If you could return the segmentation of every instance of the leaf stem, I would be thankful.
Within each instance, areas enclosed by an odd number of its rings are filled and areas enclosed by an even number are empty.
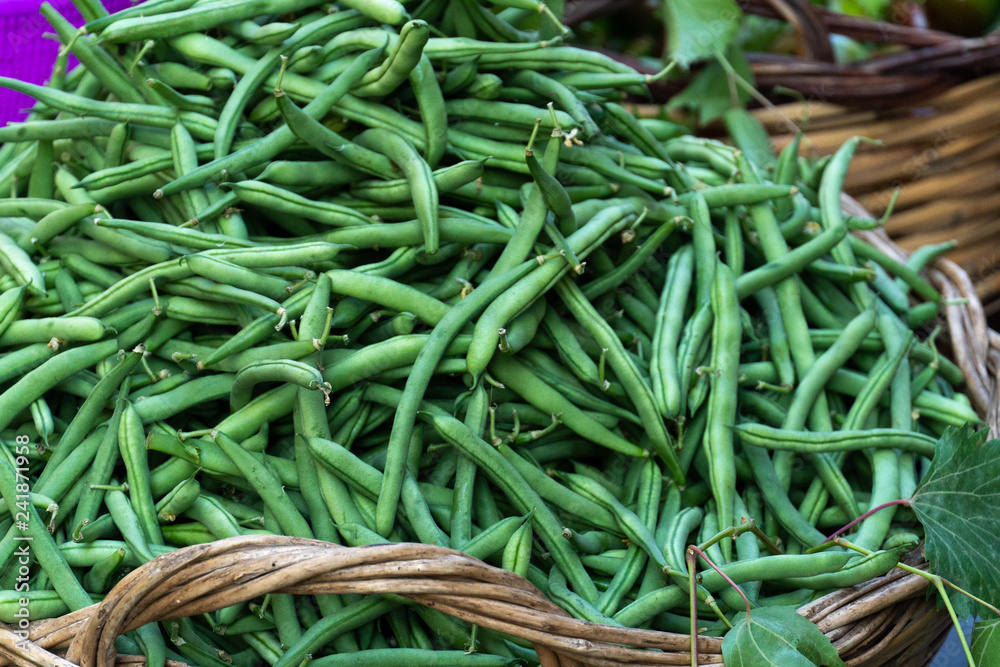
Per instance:
[[[730,81],[734,81],[737,85],[745,90],[759,103],[770,110],[776,112],[790,130],[795,134],[804,134],[799,126],[786,115],[780,108],[776,106],[753,85],[738,73],[722,52],[716,52],[715,57],[727,75],[727,77]],[[806,139],[808,144],[812,143],[807,137]]]
[[[936,575],[931,575],[931,580],[941,596],[951,618],[962,646],[970,667],[977,667],[970,650],[956,613],[952,605],[942,578]]]
[[[726,538],[735,538],[747,532],[753,533],[764,545],[772,554],[779,555],[783,553],[779,547],[765,535],[756,524],[755,520],[742,517],[739,526],[731,526],[720,532],[698,547],[703,551],[716,544]]]
[[[695,576],[695,570],[697,559],[697,555],[689,548],[686,553],[686,557],[689,579],[690,608],[691,640],[691,667],[699,667],[699,661],[697,640],[698,634],[697,602]]]
[[[942,578],[942,582],[946,585],[961,593],[976,602],[987,608],[998,616],[1000,616],[1000,609],[993,605],[981,599],[969,592],[963,589],[946,579]]]
[[[945,585],[950,587],[1000,616],[1000,609],[986,601],[963,589],[955,584],[944,578],[921,569],[900,562],[895,566],[905,571],[925,578],[932,582],[938,579]],[[853,550],[865,555],[871,555],[873,552],[842,538],[836,538],[832,544]]]
[[[706,555],[702,549],[695,545],[690,545],[687,550],[688,555],[695,554],[700,557],[721,576],[731,586],[740,594],[746,606],[747,615],[749,620],[751,608],[750,603],[740,587],[727,575],[718,567],[714,564],[710,558]]]
[[[834,533],[827,538],[824,543],[829,542],[838,538],[859,523],[881,510],[891,506],[902,505],[908,506],[912,503],[910,499],[898,499],[900,500],[889,501],[869,510]]]

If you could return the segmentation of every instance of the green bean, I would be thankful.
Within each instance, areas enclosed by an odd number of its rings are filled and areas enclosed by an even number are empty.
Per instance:
[[[508,326],[514,318],[571,269],[569,258],[562,256],[524,278],[487,308],[476,325],[472,344],[467,355],[471,371],[476,377],[483,371],[493,356],[499,340],[499,330]],[[634,219],[636,211],[629,204],[607,208],[574,233],[566,242],[570,249],[583,255]]]
[[[794,197],[793,209],[791,214],[788,219],[781,223],[779,228],[783,236],[786,240],[796,238],[802,234],[810,220],[810,216],[812,209],[809,200],[801,193],[797,193]]]
[[[536,186],[549,210],[553,212],[558,222],[558,228],[562,234],[570,234],[575,231],[577,226],[571,200],[568,192],[558,181],[555,177],[546,170],[530,150],[526,150],[525,160]]]
[[[510,80],[513,85],[525,87],[543,99],[552,99],[558,103],[574,122],[583,128],[584,136],[591,137],[599,134],[600,130],[583,103],[572,90],[562,83],[555,79],[530,70],[522,70],[515,73]]]
[[[134,122],[154,127],[169,128],[178,122],[182,123],[200,139],[210,139],[216,125],[215,120],[203,114],[164,108],[151,105],[121,102],[116,103],[87,100],[72,94],[18,81],[7,77],[0,77],[0,86],[31,96],[38,100],[61,110],[81,116],[91,115],[117,122]]]
[[[790,350],[797,374],[800,378],[806,373],[815,361],[815,355],[808,337],[808,329],[802,307],[804,301],[798,280],[787,279],[778,283],[775,288],[782,320],[788,337]],[[774,261],[786,255],[788,250],[773,213],[767,207],[752,205],[749,210],[756,227],[766,259],[770,261]],[[810,412],[811,426],[820,430],[828,430],[830,423],[828,409],[824,393],[819,393]],[[752,181],[757,180],[752,166],[747,164],[745,170],[741,165],[745,177]]]
[[[58,549],[33,505],[18,502],[26,484],[20,481],[26,477],[5,461],[0,466],[0,491],[10,512],[19,522],[16,528],[23,538],[31,541],[31,552],[47,574],[57,594],[69,609],[75,610],[91,604],[90,598],[60,554]],[[21,553],[27,553],[26,549]]]
[[[870,448],[894,448],[917,453],[923,456],[933,456],[936,440],[926,435],[900,429],[843,430],[830,432],[812,432],[790,431],[757,424],[742,424],[734,428],[743,441],[753,445],[770,449],[803,452],[829,452],[854,451]]]
[[[176,520],[177,516],[185,512],[192,507],[199,497],[201,492],[201,486],[195,478],[191,476],[183,480],[159,501],[155,505],[158,520],[162,523],[171,523]]]
[[[418,65],[422,56],[423,49],[430,35],[430,27],[425,21],[416,20],[405,23],[400,30],[398,36],[392,39],[385,61],[377,68],[366,75],[352,94],[365,97],[381,97],[391,93],[408,78]]]
[[[507,444],[500,444],[497,448],[501,454],[525,480],[537,491],[540,496],[562,510],[575,514],[580,518],[604,530],[617,532],[620,530],[615,522],[613,515],[601,506],[567,488],[515,452]]]
[[[596,623],[601,623],[609,625],[620,625],[617,621],[601,613],[597,608],[569,589],[566,585],[566,579],[557,568],[552,568],[547,583],[547,593],[550,598],[577,618]]]
[[[66,232],[82,219],[97,212],[97,205],[92,203],[84,203],[54,211],[40,219],[32,228],[21,237],[18,244],[21,249],[27,252],[39,245],[43,245],[55,237]]]
[[[84,588],[92,593],[106,593],[113,585],[120,573],[127,550],[123,547],[114,551],[110,555],[99,561],[88,571],[83,580]]]
[[[933,262],[940,256],[952,250],[957,246],[957,242],[952,241],[942,243],[927,245],[913,251],[906,261],[906,266],[919,273],[929,264]],[[910,284],[904,283],[900,285],[902,289],[906,290],[910,288]]]
[[[472,57],[447,72],[442,83],[442,92],[448,96],[468,87],[475,79],[477,72],[477,57]]]
[[[64,202],[30,198],[12,198],[10,199],[0,199],[0,215],[15,217],[25,217],[38,220],[49,214],[69,206]]]
[[[186,256],[182,261],[195,274],[222,284],[251,291],[275,299],[281,299],[287,297],[289,291],[287,282],[281,279],[263,275],[236,262],[228,260],[224,255],[211,255],[199,253]]]
[[[900,475],[899,454],[890,450],[878,450],[872,454],[872,494],[870,509],[900,499]],[[894,429],[909,431],[912,427],[912,397],[910,393],[910,365],[905,358],[898,366],[893,376],[890,393],[891,424]],[[870,517],[863,522],[855,539],[860,547],[867,549],[879,549],[886,538],[896,509],[892,507],[880,516]],[[879,318],[879,330],[886,344],[886,352],[896,356],[905,356],[909,341],[903,334],[905,327],[891,313],[883,312]],[[924,456],[933,455],[925,450]]]
[[[44,4],[39,8],[42,14],[55,30],[60,42],[66,46],[65,50],[73,54],[81,63],[88,73],[92,73],[117,99],[131,103],[141,103],[144,99],[108,52],[102,49],[91,40],[79,35],[76,28],[51,5]]]
[[[540,264],[531,259],[512,269],[488,279],[458,305],[450,309],[437,325],[414,363],[413,372],[409,375],[404,392],[404,399],[396,413],[390,439],[382,490],[379,495],[378,532],[384,535],[391,529],[402,481],[402,469],[405,459],[405,447],[408,443],[420,401],[434,368],[461,327],[500,293]]]
[[[825,541],[825,536],[814,528],[802,515],[782,491],[781,483],[772,463],[764,450],[745,444],[743,450],[767,505],[790,534],[804,544],[810,547]]]
[[[185,111],[197,113],[211,117],[216,117],[217,115],[212,98],[203,96],[187,95],[179,92],[167,84],[154,78],[147,78],[145,83],[149,91],[146,96],[152,98],[166,106],[170,106],[180,111]]]
[[[279,187],[258,181],[244,181],[223,184],[223,187],[231,188],[240,201],[279,212],[295,215],[336,227],[372,224],[371,219],[346,207],[326,202],[311,200]]]
[[[775,183],[791,185],[797,180],[798,172],[798,162],[802,133],[798,132],[782,150],[775,166]],[[777,217],[781,220],[787,220],[792,212],[791,203],[784,199],[776,199],[775,204],[775,210]]]
[[[230,395],[235,377],[228,374],[218,374],[200,377],[192,380],[175,389],[146,399],[137,403],[135,408],[144,424],[166,419],[202,402],[222,399]]]
[[[904,263],[891,258],[859,238],[852,235],[849,238],[850,246],[856,255],[869,260],[877,264],[883,269],[903,281],[906,286],[925,299],[936,303],[941,300],[941,295],[927,280],[920,276],[918,272]]]
[[[576,377],[566,370],[556,361],[540,350],[528,348],[522,351],[520,359],[531,371],[550,384],[558,384],[562,392],[571,402],[583,408],[627,420],[638,425],[642,424],[641,419],[630,411],[615,404],[595,396],[582,385]]]
[[[40,270],[25,252],[18,245],[12,238],[0,232],[0,265],[6,273],[14,277],[18,285],[26,285],[30,293],[43,296],[46,294],[45,282]]]
[[[683,483],[684,476],[663,423],[649,387],[641,377],[633,361],[628,357],[610,326],[598,316],[591,305],[576,286],[563,280],[556,284],[557,292],[578,321],[602,346],[609,350],[609,359],[616,374],[622,382],[647,428],[647,432],[656,454],[663,460],[671,474],[678,483]]]
[[[85,34],[45,7],[64,47],[48,88],[8,82],[40,100],[27,122],[0,131],[0,218],[0,431],[36,446],[0,448],[33,482],[26,503],[47,520],[53,546],[32,585],[75,597],[62,611],[89,604],[76,589],[104,593],[128,569],[177,547],[239,536],[287,534],[360,548],[414,541],[453,547],[525,577],[575,617],[602,624],[688,632],[689,587],[700,617],[743,605],[713,569],[699,573],[693,587],[682,573],[688,540],[696,540],[756,605],[803,604],[810,591],[860,582],[895,565],[896,552],[801,554],[824,539],[820,531],[868,506],[911,494],[944,426],[981,420],[961,393],[962,372],[927,344],[912,344],[912,328],[939,313],[940,298],[917,272],[948,245],[901,262],[846,236],[877,221],[844,217],[838,202],[855,139],[828,161],[800,160],[798,138],[775,160],[760,131],[737,112],[726,118],[742,150],[689,135],[666,121],[636,119],[624,105],[607,102],[655,80],[597,53],[563,46],[544,4],[529,0],[348,3],[345,11],[328,13],[318,0],[159,0],[105,19],[95,0],[81,0],[82,12],[100,34]],[[437,610],[401,606],[404,598],[321,595],[313,602],[281,593],[259,606],[232,605],[210,618],[170,621],[171,653],[154,625],[141,626],[128,649],[155,665],[182,658],[193,664],[298,667],[324,644],[333,647],[319,662],[426,661],[440,642],[481,651],[467,662],[546,661],[523,640],[466,625]],[[851,539],[869,550],[911,543],[892,522],[912,517],[905,508],[867,518]],[[15,556],[14,516],[0,522],[0,556]],[[772,552],[785,540],[788,554],[760,557],[758,534]],[[84,64],[68,77],[60,71],[71,52]],[[543,156],[533,141],[546,130]]]
[[[275,4],[267,0],[251,0],[247,2],[223,2],[205,7],[192,7],[188,9],[168,12],[151,16],[126,17],[107,24],[99,33],[99,41],[114,43],[167,38],[187,33],[208,30],[217,26],[242,19],[248,19],[262,13],[269,13]],[[316,0],[288,0],[281,5],[281,12],[296,12],[316,4]]]
[[[0,338],[12,324],[16,323],[21,311],[24,300],[25,291],[27,290],[27,285],[23,285],[9,290],[7,290],[0,295]]]
[[[735,323],[737,319],[738,302],[735,276],[729,267],[720,261],[716,269],[711,298],[714,320],[712,355],[711,364],[714,370],[712,374],[707,417],[709,422],[704,443],[710,463],[710,478],[717,507],[719,529],[724,530],[734,525],[734,493],[736,478],[732,427],[736,425],[738,378],[738,367],[741,331]],[[731,559],[731,542],[723,541],[722,549],[726,561]]]
[[[846,175],[851,158],[860,140],[856,137],[847,141],[836,153],[823,173],[820,189],[821,219],[823,226],[828,229],[846,226],[839,203],[839,199],[843,181]],[[856,266],[854,245],[847,239],[833,248],[831,255],[836,262],[849,266]],[[866,285],[855,283],[847,285],[852,302],[859,310],[868,306],[871,300],[871,294]]]
[[[355,183],[352,187],[352,194],[361,198],[388,204],[408,202],[412,200],[412,188],[410,182],[405,179],[396,179],[387,181],[362,181]],[[479,179],[483,173],[484,160],[467,160],[457,164],[436,170],[432,174],[433,179],[439,193],[453,192],[463,186]]]
[[[597,598],[597,591],[592,581],[586,574],[576,555],[561,536],[561,528],[551,512],[534,490],[517,473],[512,466],[489,445],[469,431],[462,423],[446,415],[428,414],[430,420],[436,430],[451,443],[476,462],[522,511],[534,511],[532,522],[555,561],[579,594],[590,602]]]
[[[408,14],[406,10],[400,3],[393,0],[378,0],[371,2],[363,2],[359,0],[349,0],[343,4],[360,12],[367,17],[376,22],[392,25],[398,25],[408,19]]]
[[[833,373],[855,353],[861,342],[873,327],[877,316],[872,308],[857,316],[847,327],[838,342],[821,355],[800,382],[785,420],[784,429],[797,430],[804,426],[807,414],[822,389]],[[855,513],[856,506],[852,498],[845,489],[846,483],[842,481],[842,476],[829,459],[815,458],[814,461],[823,461],[818,470],[829,490],[849,513]],[[776,457],[776,464],[779,468],[779,472],[786,480],[790,454],[780,458]]]
[[[646,263],[677,227],[676,220],[663,224],[645,240],[641,246],[624,262],[614,270],[592,281],[583,287],[583,294],[592,300],[628,281],[642,265]]]
[[[98,361],[114,354],[117,350],[116,341],[104,341],[98,343],[94,343],[69,350],[49,359],[33,370],[26,374],[0,396],[0,428],[4,428],[12,422],[19,412],[27,408],[35,400],[63,380],[84,369],[92,366]]]
[[[160,188],[160,196],[165,196],[207,183],[217,178],[220,173],[237,173],[255,165],[261,164],[275,157],[292,144],[296,136],[289,127],[283,127],[276,130],[260,141],[239,150],[235,153],[212,161]],[[332,83],[324,88],[321,94],[316,96],[302,111],[310,118],[319,118],[366,73],[371,65],[379,58],[384,49],[378,48],[361,55]]]
[[[147,562],[155,557],[148,547],[146,534],[143,528],[142,522],[129,502],[123,490],[111,488],[117,485],[117,480],[111,478],[109,488],[105,491],[103,501],[106,506],[115,526],[130,550],[137,554],[140,561]]]
[[[868,309],[853,319],[845,329],[836,343],[825,351],[806,375],[802,379],[793,397],[793,402],[789,409],[789,414],[786,419],[785,428],[791,430],[799,430],[804,426],[809,409],[818,393],[836,370],[845,364],[857,350],[863,340],[874,327],[877,320],[877,312],[873,309]]]
[[[548,208],[540,187],[534,184],[530,189],[527,202],[510,243],[506,245],[490,273],[492,275],[500,274],[516,266],[528,256],[546,220]],[[553,135],[549,142],[541,166],[549,173],[553,173],[559,157],[559,138]],[[525,150],[525,154],[531,150],[530,146]]]
[[[764,556],[755,560],[734,562],[720,567],[723,573],[737,584],[757,580],[763,581],[781,579],[788,577],[816,577],[836,572],[856,558],[854,554],[842,552],[828,551],[821,554]],[[697,575],[702,585],[710,591],[716,591],[730,585],[716,570],[709,569]]]
[[[416,150],[405,138],[394,132],[373,127],[354,138],[359,144],[386,156],[402,171],[409,183],[417,215],[423,234],[424,245],[428,254],[435,254],[439,248],[440,238],[438,224],[438,191],[429,163],[419,156]]]
[[[121,19],[137,16],[145,16],[186,9],[196,2],[193,0],[156,0],[149,2],[141,9],[134,7],[124,9],[87,22],[84,27],[86,31],[91,34],[99,33],[105,27]]]
[[[533,405],[549,414],[561,414],[562,423],[582,436],[607,448],[630,456],[643,457],[648,456],[645,450],[627,441],[604,428],[595,422],[582,411],[564,398],[554,389],[535,376],[513,358],[497,357],[492,362],[490,368],[495,377],[521,395],[529,398]]]
[[[570,488],[585,496],[609,510],[614,516],[619,525],[632,542],[640,546],[666,573],[670,568],[654,538],[652,532],[635,513],[627,508],[610,492],[598,483],[587,477],[573,473],[564,473],[560,475],[566,480]]]
[[[662,488],[662,473],[653,459],[640,462],[634,462],[632,469],[639,468],[638,497],[636,503],[637,516],[643,521],[648,529],[655,531]],[[616,611],[625,593],[629,590],[645,568],[646,554],[634,543],[627,550],[625,566],[614,575],[608,588],[598,600],[597,607],[603,613],[610,616]],[[637,557],[633,555],[637,551],[643,555]]]
[[[66,342],[92,342],[104,338],[110,330],[100,319],[86,317],[60,317],[58,318],[47,318],[25,319],[11,323],[0,337],[0,346],[8,346],[51,341],[55,339]]]
[[[738,278],[738,290],[741,297],[749,296],[764,287],[768,287],[786,279],[825,255],[846,237],[846,227],[833,227],[822,232],[813,239],[777,259],[771,261],[763,266],[748,272]]]
[[[136,177],[149,175],[171,167],[173,158],[170,151],[151,150],[147,151],[140,146],[129,146],[128,155],[136,160],[123,165],[102,169],[89,174],[79,181],[74,187],[85,189],[89,191],[102,189],[118,185]],[[199,158],[203,159],[211,156],[211,145],[201,144],[196,149],[196,153]]]
[[[692,209],[693,229],[692,234],[695,257],[696,274],[695,297],[697,303],[704,304],[710,301],[717,264],[716,255],[716,246],[707,204],[704,198],[699,195],[693,199]]]
[[[687,243],[670,257],[667,267],[667,276],[657,311],[650,370],[654,397],[664,417],[676,417],[680,412],[681,397],[677,363],[677,345],[680,338],[682,322],[694,271],[694,247]]]
[[[321,124],[310,115],[308,106],[304,109],[300,109],[285,95],[279,95],[277,99],[279,108],[289,128],[294,135],[328,156],[352,168],[377,176],[390,179],[398,177],[398,171],[389,159],[379,153],[347,140]]]
[[[883,551],[878,551],[866,556],[856,558],[850,561],[841,569],[837,571],[804,577],[792,577],[785,579],[789,585],[814,590],[824,590],[850,587],[870,580],[883,575],[893,569],[900,560],[901,548]]]
[[[312,538],[313,534],[307,523],[284,491],[282,484],[276,474],[266,467],[255,457],[241,448],[238,443],[223,432],[215,431],[214,439],[254,488],[270,510],[274,514],[283,533],[300,537]]]
[[[54,149],[52,141],[39,141],[36,153],[36,158],[28,181],[28,196],[35,198],[50,198],[54,195],[53,179],[55,167],[54,160]]]

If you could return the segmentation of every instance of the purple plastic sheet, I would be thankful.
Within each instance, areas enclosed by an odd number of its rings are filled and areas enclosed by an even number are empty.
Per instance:
[[[43,38],[44,34],[54,32],[39,10],[43,0],[0,0],[0,75],[16,78],[33,83],[42,84],[48,80],[59,48],[58,42],[53,38]],[[31,98],[0,87],[0,127],[10,122],[23,120],[27,111],[34,103]],[[49,0],[50,4],[75,25],[82,25],[83,19],[70,0]],[[103,4],[111,13],[138,4],[129,0],[104,0]],[[77,63],[71,58],[71,66]]]

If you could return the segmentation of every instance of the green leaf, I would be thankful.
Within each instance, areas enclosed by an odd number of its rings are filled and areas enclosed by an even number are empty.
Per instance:
[[[800,615],[791,607],[762,607],[754,610],[749,618],[744,613],[723,639],[722,649],[724,662],[727,667],[845,667],[831,641],[811,622]]]
[[[724,52],[733,41],[742,19],[742,13],[734,0],[665,0],[663,4],[664,12],[664,19],[667,29],[667,59],[673,59],[685,67],[692,62],[708,58],[718,52]]]
[[[1000,667],[1000,619],[994,618],[979,621],[975,624],[972,637],[971,651],[977,667]]]
[[[969,424],[959,429],[948,429],[939,440],[934,458],[926,477],[912,498],[912,507],[925,530],[926,537],[925,552],[933,572],[993,605],[1000,605],[1000,561],[997,548],[1000,534],[1000,440],[987,441],[987,431],[976,432]],[[959,617],[966,618],[987,611],[964,595],[952,593],[949,597]]]
[[[719,62],[712,60],[692,81],[684,90],[669,101],[667,109],[687,108],[698,112],[698,124],[704,125],[724,115],[726,111],[736,108],[744,108],[750,96],[746,90],[734,82],[730,82],[725,71]],[[744,55],[740,49],[734,48],[725,56],[735,71],[748,82],[753,82],[752,73]]]

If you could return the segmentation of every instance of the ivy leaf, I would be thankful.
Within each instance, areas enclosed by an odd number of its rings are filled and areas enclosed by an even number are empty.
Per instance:
[[[686,68],[690,63],[708,58],[719,52],[724,52],[733,41],[740,25],[742,13],[734,0],[665,0],[663,4],[664,19],[667,29],[667,59],[675,60]]]
[[[723,638],[722,650],[724,662],[727,667],[845,667],[835,647],[816,625],[800,615],[791,607],[764,607],[753,610],[749,618],[744,613]]]
[[[993,618],[979,621],[975,624],[972,637],[971,651],[977,667],[1000,667],[1000,618]]]
[[[744,88],[735,84],[731,87],[726,71],[718,61],[713,60],[700,72],[682,92],[672,97],[667,106],[668,110],[686,108],[698,111],[698,123],[703,126],[724,115],[726,111],[736,108],[745,108],[750,96]],[[753,76],[745,56],[739,48],[732,48],[725,57],[739,75],[749,82],[753,83]]]
[[[1000,526],[1000,440],[987,441],[987,431],[976,432],[970,424],[957,430],[950,428],[941,437],[932,463],[924,481],[912,496],[912,507],[926,534],[925,553],[934,573],[991,604],[1000,606],[1000,561],[997,549]],[[949,596],[959,618],[968,618],[978,613],[987,614],[986,610],[966,596],[954,593]]]

